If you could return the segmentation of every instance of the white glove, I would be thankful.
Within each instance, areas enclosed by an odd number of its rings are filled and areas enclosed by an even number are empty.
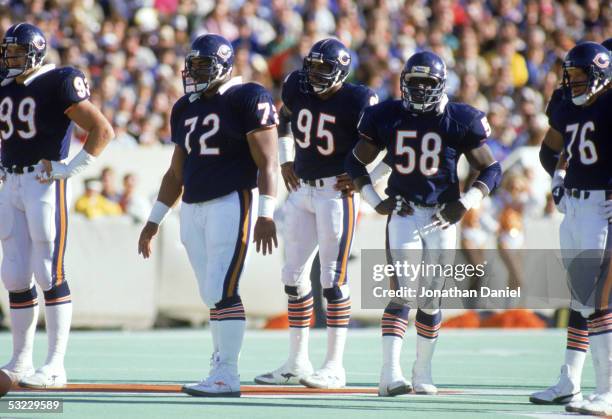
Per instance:
[[[7,173],[6,172],[2,166],[0,166],[0,184],[4,182],[6,178]]]
[[[566,170],[555,170],[551,185],[553,199],[557,208],[559,212],[564,214],[566,211],[566,196],[564,195],[565,191],[563,184],[564,184],[564,179],[566,174]]]
[[[612,200],[606,200],[599,204],[600,205],[600,209],[599,213],[605,218],[606,218],[611,221],[612,217]]]

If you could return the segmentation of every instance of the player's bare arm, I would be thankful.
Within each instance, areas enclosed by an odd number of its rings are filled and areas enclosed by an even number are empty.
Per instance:
[[[84,100],[71,106],[65,113],[70,119],[87,132],[87,139],[81,152],[67,164],[59,162],[52,162],[48,160],[40,160],[44,166],[43,175],[39,177],[40,183],[49,183],[56,179],[73,176],[82,170],[85,166],[89,164],[98,156],[99,156],[114,136],[113,128],[101,112],[88,100]]]
[[[484,144],[479,147],[467,151],[465,155],[471,168],[479,173],[471,188],[467,191],[461,199],[445,204],[441,210],[432,217],[435,225],[445,228],[460,221],[468,210],[478,205],[482,199],[487,196],[496,188],[500,181],[501,177],[501,168],[498,162],[494,158],[488,145]]]
[[[287,106],[283,105],[279,112],[279,123],[278,127],[279,145],[279,159],[281,167],[281,174],[288,192],[295,191],[299,188],[299,179],[295,173],[294,168],[294,141],[291,129],[291,112]]]
[[[348,154],[345,164],[348,174],[351,178],[356,188],[361,194],[364,200],[370,204],[380,215],[388,215],[394,212],[401,216],[413,214],[413,210],[404,199],[399,196],[393,197],[388,197],[383,200],[373,188],[372,181],[365,167],[375,160],[380,151],[372,142],[363,137],[356,145],[352,152]]]
[[[140,235],[138,245],[138,253],[142,255],[146,260],[152,254],[151,242],[159,230],[159,225],[170,209],[175,206],[182,194],[183,188],[183,166],[186,156],[184,150],[178,146],[175,147],[170,166],[163,176],[154,210],[152,215],[143,228]]]
[[[262,252],[264,255],[272,253],[273,246],[278,248],[278,243],[275,224],[272,217],[277,193],[276,187],[277,183],[278,152],[277,147],[278,142],[276,129],[273,127],[268,127],[250,132],[247,136],[249,146],[252,157],[258,168],[258,179],[257,181],[259,193],[259,215],[254,228],[254,240],[257,252]]]

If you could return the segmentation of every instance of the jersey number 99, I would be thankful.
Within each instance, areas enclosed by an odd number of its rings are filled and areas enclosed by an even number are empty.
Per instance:
[[[15,107],[12,97],[5,97],[0,103],[0,122],[6,126],[0,129],[0,138],[7,141],[16,132],[19,137],[25,140],[31,139],[36,135],[35,116],[36,103],[32,97],[24,97],[19,104]],[[13,116],[15,110],[17,121],[25,125],[25,129],[16,129]]]

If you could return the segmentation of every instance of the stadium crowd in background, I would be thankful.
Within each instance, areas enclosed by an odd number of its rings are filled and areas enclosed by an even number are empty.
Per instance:
[[[489,206],[492,222],[478,222],[497,232],[501,244],[505,224],[512,231],[519,229],[522,214],[539,217],[551,215],[548,175],[541,168],[537,157],[540,143],[548,127],[545,109],[547,101],[560,82],[561,62],[566,52],[579,40],[600,42],[612,35],[612,5],[598,0],[431,0],[311,0],[305,1],[293,0],[36,0],[26,1],[0,0],[0,30],[5,31],[12,22],[27,20],[43,28],[50,42],[47,62],[75,65],[86,73],[92,86],[92,102],[101,109],[112,123],[116,133],[115,146],[131,147],[170,144],[169,114],[173,104],[183,93],[181,74],[190,40],[198,35],[209,32],[219,33],[232,41],[236,52],[234,72],[245,80],[259,82],[272,91],[277,99],[284,76],[302,66],[302,59],[314,41],[334,35],[353,50],[353,71],[349,80],[369,85],[384,100],[399,97],[399,76],[403,63],[412,53],[424,49],[432,50],[444,58],[449,68],[447,88],[451,100],[463,101],[486,112],[492,128],[489,144],[505,171],[504,185]],[[521,242],[516,233],[508,245],[517,246]]]

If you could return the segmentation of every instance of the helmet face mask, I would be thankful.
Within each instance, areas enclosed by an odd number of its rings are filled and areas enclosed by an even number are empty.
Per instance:
[[[12,79],[41,66],[46,55],[46,41],[40,29],[32,25],[23,23],[12,26],[8,29],[0,45],[0,79]]]
[[[403,103],[405,108],[413,112],[420,113],[424,113],[436,110],[443,98],[445,93],[446,77],[446,67],[441,58],[434,54],[429,52],[422,52],[413,55],[406,63],[401,74],[400,83]]]
[[[208,91],[222,82],[231,74],[234,56],[233,50],[228,41],[217,35],[204,35],[196,39],[192,45],[192,51],[185,57],[185,68],[182,73],[185,94],[202,93]]]
[[[327,93],[337,86],[341,85],[346,79],[350,70],[351,57],[348,51],[341,42],[334,39],[325,39],[314,44],[309,53],[304,59],[303,66],[300,75],[300,89],[305,93],[313,93],[319,95],[323,95]]]
[[[608,86],[612,79],[612,69],[610,55],[610,51],[601,45],[590,42],[586,42],[575,47],[567,54],[563,64],[563,86],[566,93],[570,95],[573,103],[578,106],[583,106],[589,104],[593,98],[601,92]]]

